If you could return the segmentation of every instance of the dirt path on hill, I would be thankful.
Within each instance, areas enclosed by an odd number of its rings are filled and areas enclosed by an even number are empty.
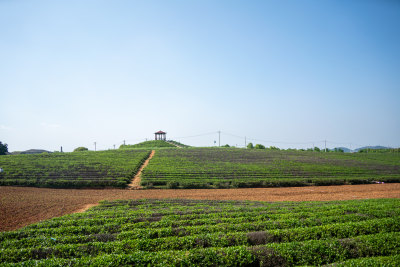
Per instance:
[[[17,187],[0,186],[0,231],[6,231],[16,229],[43,220],[76,212],[81,212],[103,200],[158,198],[156,199],[169,198],[198,199],[225,200],[243,200],[266,201],[321,201],[378,198],[400,198],[400,183],[394,184],[383,184],[306,187],[277,188],[215,189],[183,189],[175,190],[171,189],[145,190],[105,189],[101,190],[89,189],[60,189]]]
[[[141,179],[141,175],[143,170],[148,164],[151,159],[154,155],[155,154],[155,150],[152,150],[152,151],[149,156],[145,161],[133,179],[129,185],[128,183],[128,189],[131,190],[138,189],[142,189],[141,184],[140,186]]]
[[[176,147],[181,148],[183,147],[179,145],[168,141],[165,141],[168,143],[175,146]]]

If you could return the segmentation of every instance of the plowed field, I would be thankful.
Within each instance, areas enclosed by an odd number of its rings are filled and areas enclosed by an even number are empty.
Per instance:
[[[128,199],[163,198],[203,199],[218,200],[243,200],[266,201],[318,201],[341,200],[376,198],[400,198],[400,183],[394,184],[355,185],[314,187],[308,187],[239,189],[210,189],[150,190],[132,190],[108,189],[104,190],[78,189],[55,189],[39,188],[17,187],[0,187],[0,231],[6,231],[15,229],[43,220],[75,212],[81,212],[86,208],[96,204],[102,200]]]

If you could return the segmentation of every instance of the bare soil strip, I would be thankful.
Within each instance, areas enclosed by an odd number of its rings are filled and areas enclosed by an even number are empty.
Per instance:
[[[193,199],[226,200],[278,201],[322,201],[379,198],[400,198],[400,183],[392,184],[352,185],[336,186],[295,187],[283,188],[207,189],[175,189],[145,190],[101,189],[97,190],[93,189],[59,189],[0,186],[0,231],[7,231],[17,229],[30,224],[55,217],[80,211],[89,206],[86,205],[96,205],[100,200],[134,199],[156,198],[157,199],[170,198]]]
[[[166,142],[179,148],[182,148],[182,146],[176,144],[168,141],[166,141]]]
[[[137,189],[142,189],[141,184],[140,186],[141,179],[141,175],[143,170],[148,164],[151,159],[154,155],[155,154],[155,150],[152,150],[151,154],[150,155],[145,161],[133,179],[129,185],[128,183],[128,189],[132,190]]]
[[[92,207],[99,205],[97,204],[87,204],[85,205],[81,208],[77,210],[74,212],[72,213],[80,213],[84,212]]]

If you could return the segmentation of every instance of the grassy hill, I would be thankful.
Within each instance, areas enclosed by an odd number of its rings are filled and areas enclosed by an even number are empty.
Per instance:
[[[175,147],[173,148],[178,147],[172,143],[166,141],[160,140],[150,140],[152,141],[147,141],[132,145],[121,145],[120,148],[121,149],[143,148],[161,148],[170,147],[168,148]]]
[[[166,149],[158,151],[144,170],[142,176],[142,185],[148,188],[220,188],[253,187],[294,186],[356,184],[382,182],[400,182],[400,153],[337,153],[331,152],[327,153],[308,151],[292,151],[258,150],[223,148],[188,148],[186,149]]]
[[[130,200],[106,202],[83,213],[73,214],[41,222],[16,231],[0,233],[0,266],[74,266],[318,266],[328,264],[335,266],[400,266],[400,199],[361,200],[324,202],[250,202],[199,200],[149,200]]]
[[[110,187],[125,187],[134,176],[145,159],[149,156],[150,150],[145,150],[115,150],[95,152],[91,151],[83,152],[59,153],[28,155],[14,155],[0,156],[0,166],[4,171],[0,173],[0,185],[34,186],[39,187],[74,188],[91,187],[95,188]]]

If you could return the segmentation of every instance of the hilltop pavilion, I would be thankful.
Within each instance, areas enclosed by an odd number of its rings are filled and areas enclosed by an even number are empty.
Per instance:
[[[154,133],[155,135],[155,140],[161,140],[165,141],[166,139],[166,132],[164,132],[160,130],[160,131]]]

